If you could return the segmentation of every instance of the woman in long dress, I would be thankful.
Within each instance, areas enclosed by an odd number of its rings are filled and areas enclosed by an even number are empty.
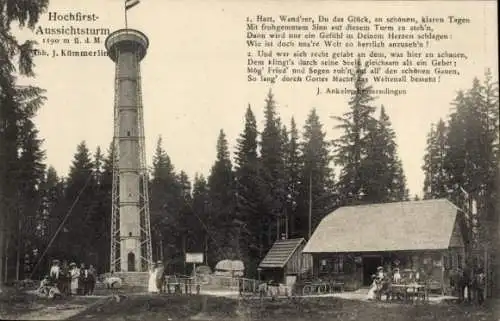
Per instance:
[[[70,264],[71,270],[70,274],[71,278],[71,293],[72,295],[76,295],[78,293],[78,289],[80,274],[80,269],[78,269],[75,263],[72,263]]]
[[[376,293],[378,288],[377,279],[376,275],[372,275],[372,284],[370,289],[369,290],[367,297],[368,300],[374,300],[376,296]]]
[[[157,270],[156,266],[153,266],[149,273],[148,288],[148,292],[153,293],[157,293],[158,291],[157,285],[156,282],[156,278]]]

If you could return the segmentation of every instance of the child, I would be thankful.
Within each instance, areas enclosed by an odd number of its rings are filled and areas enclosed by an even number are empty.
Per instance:
[[[400,268],[396,268],[393,276],[393,282],[397,284],[401,282],[401,275],[399,269]]]
[[[43,295],[47,295],[48,296],[50,289],[51,286],[50,283],[49,275],[45,275],[43,279],[41,280],[40,285],[37,291],[41,294]]]
[[[52,299],[60,298],[62,295],[60,291],[57,287],[57,286],[52,285],[49,290],[48,297]]]

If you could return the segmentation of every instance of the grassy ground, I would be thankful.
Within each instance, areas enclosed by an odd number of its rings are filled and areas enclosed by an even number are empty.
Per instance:
[[[416,321],[432,320],[441,321],[460,321],[464,320],[483,321],[498,321],[494,318],[491,306],[478,307],[467,305],[427,305],[414,305],[406,304],[366,302],[333,298],[325,298],[303,299],[292,301],[286,299],[274,301],[265,300],[261,305],[260,300],[244,301],[240,302],[222,297],[205,297],[207,301],[205,315],[211,317],[212,320],[267,320],[271,321],[320,320],[350,320],[365,321],[380,320],[389,321],[393,320]],[[91,308],[84,312],[71,318],[70,320],[131,320],[187,320],[201,311],[203,296],[157,296],[146,295],[138,296],[130,295],[122,298],[120,302],[109,302]]]
[[[42,298],[32,293],[18,290],[14,288],[6,288],[0,296],[0,319],[30,319],[38,316],[49,316],[52,314],[62,315],[69,312],[71,315],[71,310],[81,310],[90,305],[97,302],[98,298],[92,297],[68,297],[57,299]]]

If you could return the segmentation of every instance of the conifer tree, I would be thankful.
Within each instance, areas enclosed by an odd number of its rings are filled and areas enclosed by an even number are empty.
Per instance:
[[[239,245],[243,260],[250,270],[256,269],[259,260],[258,249],[259,251],[258,236],[260,232],[261,206],[259,191],[259,162],[257,152],[258,141],[257,143],[258,133],[256,119],[249,105],[245,114],[245,120],[244,129],[237,141],[235,161],[236,201],[236,223],[239,233]]]
[[[212,235],[210,232],[210,227],[213,226],[213,222],[210,217],[208,185],[205,177],[201,174],[196,173],[194,177],[192,199],[192,208],[193,214],[197,220],[197,224],[192,225],[193,232],[196,237],[196,251],[205,253],[204,254],[205,263],[207,261],[209,240],[211,239]]]
[[[265,101],[264,115],[265,121],[264,129],[261,134],[260,150],[261,158],[261,196],[263,207],[263,217],[261,223],[262,231],[261,242],[264,253],[270,248],[276,239],[277,218],[282,216],[284,212],[285,198],[284,158],[282,137],[280,120],[276,110],[276,104],[272,91],[270,90]]]
[[[302,225],[297,214],[301,188],[300,190],[302,170],[302,163],[303,159],[301,158],[300,149],[299,136],[297,126],[294,118],[292,117],[290,124],[289,140],[286,146],[287,148],[285,152],[286,161],[285,165],[287,196],[286,210],[289,218],[289,237],[297,237],[301,236],[297,227]]]
[[[159,137],[157,143],[155,154],[153,158],[153,162],[152,179],[150,185],[150,210],[152,233],[153,253],[158,259],[165,258],[172,260],[176,260],[175,265],[179,268],[179,260],[182,250],[179,246],[179,221],[181,205],[180,201],[181,189],[178,179],[174,171],[174,167],[171,162],[170,158],[163,148],[162,143],[162,138]]]
[[[428,135],[426,153],[424,157],[424,164],[422,168],[424,171],[425,176],[424,185],[424,199],[445,198],[448,196],[447,183],[447,175],[445,167],[447,144],[447,128],[445,123],[441,118],[436,125],[433,124]]]
[[[35,238],[37,226],[36,226],[38,210],[40,206],[41,200],[39,190],[41,184],[44,178],[45,170],[45,163],[44,165],[45,153],[41,147],[43,141],[38,138],[38,131],[31,119],[29,119],[24,122],[20,132],[19,143],[19,149],[17,179],[17,188],[19,197],[17,221],[17,238],[13,244],[16,244],[16,279],[23,275],[24,269],[20,268],[22,258],[27,254],[32,252],[37,241]]]
[[[332,208],[336,200],[333,194],[333,172],[331,166],[330,144],[326,140],[326,134],[323,130],[319,117],[314,107],[310,112],[306,120],[303,133],[303,141],[301,145],[302,168],[301,197],[301,204],[302,222],[307,224],[300,224],[303,228],[302,235],[309,236],[309,229],[314,230],[321,220]],[[309,227],[309,203],[311,200],[311,227]]]
[[[187,252],[191,252],[196,246],[194,243],[196,237],[193,233],[192,227],[197,223],[193,214],[192,208],[191,185],[188,176],[184,171],[181,170],[177,178],[180,190],[179,207],[178,232],[180,236],[178,240],[180,247],[178,248],[182,249],[182,258],[184,258]],[[188,274],[186,262],[183,260],[184,264],[183,269],[185,274]]]
[[[402,164],[397,155],[397,146],[395,140],[396,136],[391,124],[389,117],[386,112],[384,106],[381,107],[379,120],[373,123],[374,127],[370,129],[370,138],[367,157],[364,161],[363,175],[366,179],[366,184],[365,191],[366,195],[365,200],[371,203],[378,203],[408,200],[408,192],[406,188],[406,179],[403,171]]]
[[[215,164],[212,166],[208,182],[210,201],[210,211],[213,224],[210,231],[214,235],[210,247],[212,251],[209,258],[209,262],[215,263],[223,259],[232,258],[238,256],[236,252],[237,246],[235,243],[236,236],[234,226],[235,205],[234,184],[232,168],[226,135],[221,128],[217,141],[216,152],[217,150]]]
[[[371,104],[374,99],[370,92],[372,87],[367,84],[366,71],[363,67],[361,61],[357,59],[354,85],[355,91],[349,101],[349,111],[345,113],[340,117],[334,116],[333,118],[340,123],[334,129],[339,129],[343,132],[339,139],[334,140],[335,156],[335,164],[341,166],[340,175],[337,184],[339,195],[343,203],[351,203],[360,196],[366,193],[364,190],[368,177],[363,177],[367,172],[364,161],[368,154],[368,150],[370,146],[370,135],[375,127],[376,120],[372,117],[376,108]]]
[[[91,213],[89,223],[92,227],[93,231],[89,237],[91,237],[92,251],[92,256],[90,260],[87,264],[93,264],[98,271],[106,272],[109,265],[110,238],[111,228],[111,215],[112,169],[111,164],[111,171],[108,171],[107,162],[112,160],[112,150],[109,151],[108,160],[105,159],[100,147],[98,146],[94,155],[93,167],[94,182],[93,186],[94,190],[94,209]]]
[[[65,203],[68,212],[72,208],[68,218],[63,228],[58,237],[68,260],[75,260],[83,263],[90,264],[89,261],[94,259],[93,254],[88,250],[93,247],[91,237],[93,234],[92,217],[97,209],[95,198],[95,189],[94,166],[91,154],[84,140],[77,147],[77,151],[75,155],[70,168],[65,191]],[[73,203],[75,205],[72,209]]]
[[[4,269],[7,259],[5,251],[7,247],[6,240],[11,237],[8,232],[10,227],[14,220],[18,202],[18,191],[11,186],[16,186],[15,172],[17,173],[18,140],[20,129],[25,121],[33,117],[43,101],[43,89],[31,86],[17,86],[17,75],[30,77],[34,75],[33,68],[34,42],[30,39],[21,44],[14,35],[11,29],[11,23],[18,23],[20,28],[26,27],[33,32],[41,14],[47,9],[48,0],[42,0],[35,3],[19,3],[15,1],[0,1],[0,58],[1,62],[0,67],[0,290],[3,285]]]
[[[38,260],[43,259],[39,266],[48,266],[50,257],[61,257],[61,249],[60,245],[57,241],[49,248],[47,248],[51,239],[55,234],[60,222],[61,222],[65,213],[64,202],[64,184],[63,179],[58,176],[54,166],[49,166],[45,174],[39,190],[41,199],[37,223],[37,230],[36,235],[39,242],[34,250],[31,261],[33,264],[31,267],[32,269]],[[35,272],[34,279],[42,276],[41,274],[46,272],[39,270],[29,272]],[[44,258],[41,258],[41,253],[47,249],[48,251]]]

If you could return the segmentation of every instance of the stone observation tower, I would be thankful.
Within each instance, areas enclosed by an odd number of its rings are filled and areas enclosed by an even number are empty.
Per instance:
[[[135,280],[141,273],[124,273],[128,272],[147,272],[152,261],[152,252],[148,190],[148,183],[145,151],[143,110],[141,88],[140,61],[145,57],[149,43],[148,38],[142,32],[132,29],[120,29],[110,34],[107,38],[105,44],[109,56],[116,65],[115,76],[114,128],[113,148],[114,154],[112,192],[112,213],[110,270],[124,275],[125,282]]]

